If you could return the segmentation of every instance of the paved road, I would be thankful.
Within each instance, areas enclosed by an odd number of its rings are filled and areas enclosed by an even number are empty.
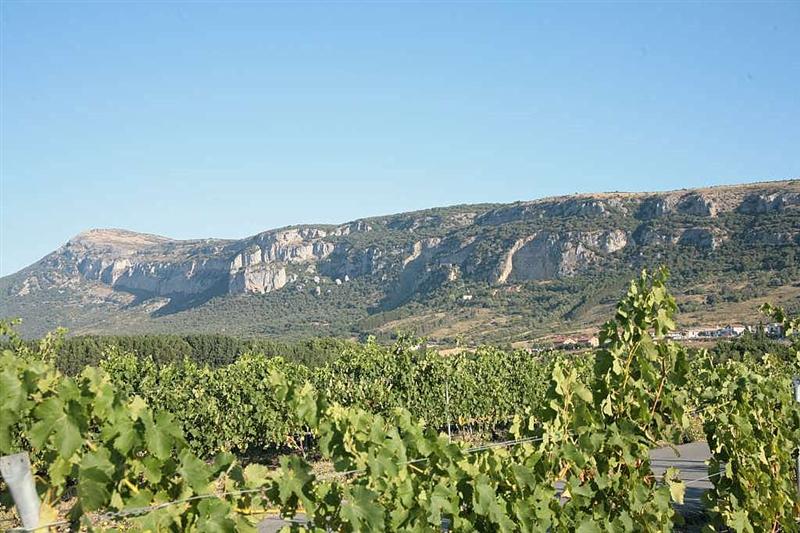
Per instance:
[[[700,500],[701,495],[712,486],[711,480],[704,479],[708,474],[706,462],[711,456],[710,451],[706,442],[698,442],[677,446],[678,456],[672,448],[664,448],[653,450],[650,454],[652,467],[655,474],[660,477],[671,466],[680,469],[680,478],[687,482],[684,504],[675,507],[691,525],[703,516],[703,506]],[[690,527],[686,530],[694,530]]]
[[[701,494],[713,486],[709,480],[695,481],[707,477],[707,466],[704,462],[710,458],[710,451],[705,441],[677,446],[677,454],[674,448],[664,448],[653,450],[650,454],[652,467],[655,475],[661,477],[668,467],[677,467],[680,471],[680,477],[689,484],[686,490],[684,505],[676,507],[689,521],[702,515],[702,506],[700,499]],[[289,523],[279,518],[267,518],[259,524],[258,529],[260,533],[274,533]],[[297,516],[298,521],[305,522],[305,516]]]

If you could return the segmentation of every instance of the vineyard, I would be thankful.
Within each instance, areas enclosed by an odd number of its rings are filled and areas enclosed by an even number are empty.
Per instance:
[[[314,369],[277,357],[249,354],[217,369],[187,360],[162,364],[111,348],[99,364],[69,378],[55,368],[58,336],[47,337],[36,347],[18,339],[11,324],[1,325],[11,347],[0,356],[0,455],[26,451],[31,455],[41,503],[40,525],[65,528],[185,531],[249,531],[267,516],[282,516],[294,530],[341,531],[669,531],[683,524],[673,505],[682,502],[686,486],[677,470],[654,476],[648,451],[698,437],[706,439],[712,453],[707,476],[714,487],[704,495],[708,528],[713,531],[799,531],[800,508],[795,467],[800,434],[800,404],[795,401],[791,379],[800,372],[800,342],[778,353],[754,352],[724,360],[707,351],[688,348],[665,337],[674,328],[675,302],[667,290],[664,271],[634,279],[600,334],[600,346],[587,356],[509,352],[491,348],[444,357],[405,338],[389,348],[373,342],[345,347],[343,355]],[[800,324],[775,307],[763,311],[782,323],[790,340]],[[1,505],[10,510],[13,504],[4,485]],[[308,522],[293,521],[301,513]]]

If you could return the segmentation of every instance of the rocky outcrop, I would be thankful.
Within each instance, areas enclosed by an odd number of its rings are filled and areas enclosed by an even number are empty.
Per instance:
[[[677,238],[677,244],[693,246],[698,248],[707,249],[715,249],[724,241],[724,234],[711,228],[689,228],[682,231]]]
[[[722,231],[716,228],[698,227],[681,228],[681,227],[668,229],[655,227],[648,224],[642,224],[634,231],[632,238],[635,244],[640,247],[677,245],[690,246],[701,249],[715,249],[727,239],[727,235]]]
[[[349,247],[337,248],[336,253],[332,254],[329,260],[320,264],[319,269],[322,274],[332,278],[342,278],[346,277],[355,278],[372,274],[377,274],[389,266],[386,257],[386,250],[377,246],[370,246],[364,249]]]
[[[333,243],[321,239],[327,235],[321,230],[292,230],[260,235],[234,257],[231,263],[231,271],[254,265],[272,263],[300,263],[323,260],[332,253],[335,247]]]
[[[331,236],[344,236],[349,235],[353,233],[364,232],[372,231],[373,227],[365,221],[361,220],[339,226],[331,232]]]
[[[117,269],[113,275],[114,283],[106,283],[114,288],[130,292],[150,296],[162,296],[193,295],[202,294],[215,288],[227,275],[227,260],[213,259],[196,260],[177,263],[147,262],[129,262],[126,267],[124,260],[122,266],[115,262]],[[101,276],[100,281],[104,281]]]
[[[286,265],[297,265],[306,263],[315,264],[328,258],[335,251],[335,243],[325,240],[329,232],[319,228],[305,227],[267,232],[260,234],[249,240],[249,244],[235,255],[229,267],[228,293],[267,293],[281,288],[292,281],[292,277],[287,274]],[[365,227],[354,224],[340,227],[333,231],[340,235]]]
[[[777,212],[781,212],[790,208],[800,208],[800,193],[792,193],[774,193],[770,194],[760,193],[755,193],[747,195],[737,209],[738,212],[751,215]]]
[[[260,263],[278,262],[298,263],[323,260],[335,249],[333,243],[321,240],[328,235],[324,230],[312,228],[294,229],[276,232],[268,232],[257,237],[256,242],[261,252]]]
[[[224,241],[174,241],[162,237],[119,230],[91,230],[74,237],[51,259],[66,265],[61,272],[71,273],[73,279],[78,278],[102,283],[113,288],[137,294],[154,296],[193,295],[207,292],[217,285],[228,274],[228,262],[223,258],[214,255],[224,250]],[[195,256],[182,253],[188,242]]]
[[[672,242],[672,236],[661,232],[657,229],[649,224],[642,224],[632,233],[632,239],[635,244],[640,247],[656,245],[664,245]]]
[[[545,216],[554,217],[594,217],[604,215],[614,210],[626,212],[623,202],[617,198],[598,199],[596,198],[576,198],[563,201],[551,202],[546,202],[542,204]]]
[[[595,261],[597,256],[595,252],[590,249],[579,239],[565,238],[547,232],[543,232],[536,235],[517,242],[509,253],[511,268],[504,271],[505,276],[498,278],[497,282],[502,283],[508,280],[518,281],[550,279],[572,275],[581,267]]]
[[[493,283],[503,284],[509,281],[542,280],[575,275],[578,271],[596,261],[604,254],[609,254],[619,251],[627,245],[627,234],[621,230],[600,232],[569,232],[560,234],[544,231],[515,241],[503,257],[494,276]]]
[[[401,265],[405,268],[410,263],[422,257],[424,252],[428,255],[432,255],[431,254],[441,242],[441,238],[435,237],[427,239],[421,241],[417,241],[412,245],[408,255],[403,260]]]
[[[640,219],[647,220],[664,216],[674,211],[678,199],[677,197],[668,195],[669,196],[656,196],[647,198],[642,201],[636,215]]]
[[[605,198],[577,197],[552,200],[518,203],[491,210],[476,219],[476,223],[483,225],[497,225],[526,220],[539,220],[554,217],[560,218],[577,217],[602,217],[614,212],[627,214],[627,208],[624,201],[620,198],[613,197]]]
[[[715,201],[703,194],[697,193],[691,193],[682,197],[677,203],[675,209],[680,213],[689,215],[707,217],[712,217],[716,216],[718,212],[718,208]]]
[[[121,230],[93,230],[77,235],[57,251],[0,284],[0,296],[25,301],[54,288],[41,301],[59,301],[61,292],[75,291],[90,294],[89,301],[106,299],[140,306],[142,301],[158,302],[158,309],[174,309],[179,302],[200,302],[219,294],[268,293],[293,285],[298,292],[319,292],[321,299],[336,291],[351,290],[350,279],[365,278],[357,283],[395,305],[443,288],[450,282],[511,284],[520,281],[564,278],[613,265],[640,266],[643,257],[660,257],[664,254],[692,253],[688,246],[712,255],[729,239],[743,246],[800,246],[797,218],[800,210],[800,180],[780,183],[643,194],[611,193],[554,198],[503,205],[458,206],[359,220],[339,225],[297,226],[268,231],[240,240],[178,240]]]
[[[746,232],[745,237],[745,241],[749,244],[759,246],[779,246],[796,245],[800,244],[800,228],[795,231],[780,231],[765,229],[757,229]]]
[[[261,263],[256,265],[248,266],[231,273],[229,278],[228,293],[258,293],[262,294],[277,290],[285,286],[289,280],[287,273],[286,268],[277,265]]]
[[[604,253],[608,254],[616,252],[624,248],[628,242],[628,238],[627,233],[623,230],[618,229],[600,233],[597,239],[597,245]]]
[[[703,217],[716,217],[720,209],[715,200],[708,195],[700,193],[692,193],[684,194],[668,193],[666,194],[647,197],[640,202],[636,217],[642,220],[649,220],[662,217],[674,213]]]
[[[496,275],[493,283],[502,284],[506,283],[514,270],[514,259],[518,252],[532,241],[537,236],[531,236],[516,240],[508,251],[507,251],[498,267]]]
[[[243,241],[177,241],[161,237],[118,230],[93,230],[77,236],[42,262],[57,267],[59,272],[68,274],[65,279],[51,280],[58,286],[79,279],[98,282],[113,288],[145,297],[167,297],[200,295],[219,291],[233,293],[264,293],[279,289],[292,280],[286,266],[323,261],[335,250],[335,244],[326,240],[328,233],[325,229],[306,227],[265,232]],[[39,276],[25,283],[21,289],[27,292],[42,287]],[[354,223],[353,229],[365,230],[365,226]]]

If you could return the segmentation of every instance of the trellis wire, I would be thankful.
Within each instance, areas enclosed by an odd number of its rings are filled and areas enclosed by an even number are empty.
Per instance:
[[[249,494],[262,493],[266,490],[266,486],[256,488],[216,493],[202,494],[167,502],[141,507],[103,513],[92,517],[94,521],[105,521],[142,515],[172,506],[209,498],[223,498],[227,496],[237,496]],[[510,440],[478,446],[466,449],[464,453],[475,453],[495,448],[506,448],[525,443],[542,442],[546,437],[526,437],[524,438]],[[318,478],[322,481],[353,475],[366,473],[367,469],[356,469],[346,471],[336,472],[327,477]],[[59,521],[39,526],[32,529],[16,528],[8,531],[34,531],[47,528],[71,524],[67,521]],[[681,479],[687,486],[707,480],[723,474],[721,471],[704,477],[688,480]],[[397,466],[422,463],[428,461],[432,457],[425,457],[396,463]],[[256,511],[252,514],[279,514],[278,510],[266,510],[264,511]],[[294,522],[299,522],[289,518],[280,518],[285,521]],[[575,435],[572,431],[565,435]]]

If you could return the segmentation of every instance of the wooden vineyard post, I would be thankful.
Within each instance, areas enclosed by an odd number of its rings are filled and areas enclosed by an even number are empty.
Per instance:
[[[24,529],[36,529],[39,524],[40,503],[33,478],[28,452],[24,452],[0,457],[0,473],[8,486]]]
[[[800,445],[798,445],[796,463],[797,488],[798,492],[798,499],[800,499]],[[795,401],[800,403],[800,377],[794,377],[793,381]]]

